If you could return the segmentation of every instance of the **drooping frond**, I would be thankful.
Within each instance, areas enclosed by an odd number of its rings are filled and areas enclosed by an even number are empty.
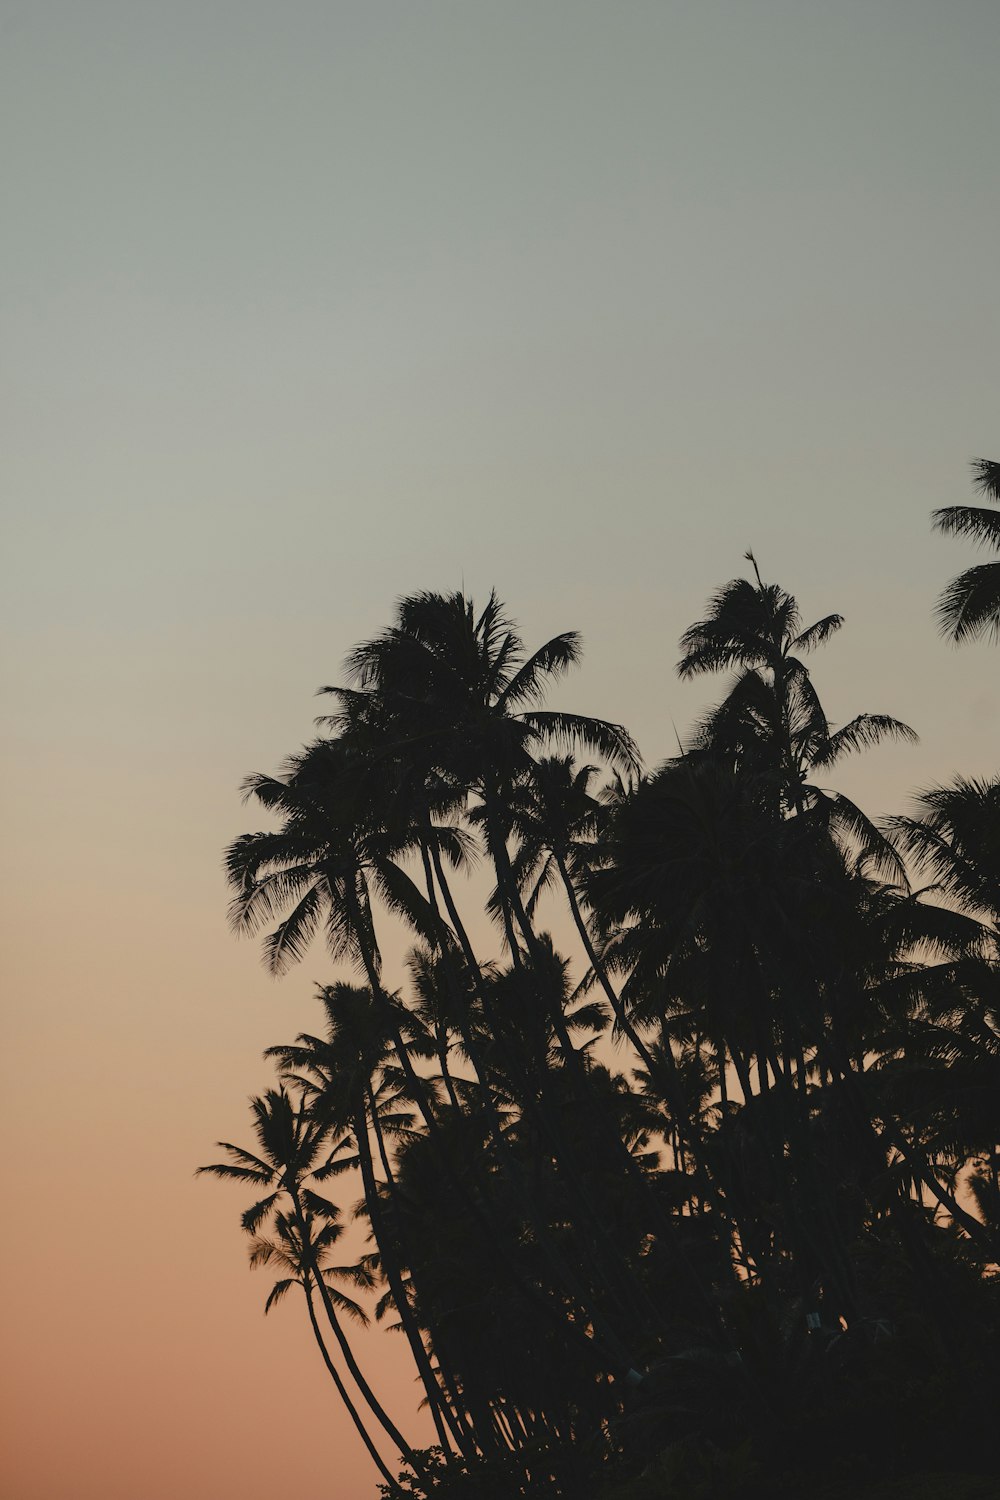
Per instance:
[[[229,904],[228,919],[231,927],[237,935],[250,935],[267,923],[276,919],[289,903],[301,900],[304,890],[315,881],[315,869],[310,865],[298,865],[261,876],[243,885]]]
[[[852,801],[841,793],[828,793],[823,795],[828,805],[828,817],[831,828],[845,840],[849,846],[853,845],[859,855],[869,863],[875,872],[905,884],[906,874],[904,861],[890,838]]]
[[[301,1198],[312,1214],[322,1219],[329,1225],[337,1225],[340,1217],[340,1210],[335,1204],[308,1188],[303,1188]]]
[[[295,962],[301,959],[317,929],[322,910],[322,893],[317,885],[312,885],[292,911],[264,940],[264,964],[273,975],[281,975]]]
[[[403,920],[419,937],[432,946],[436,945],[440,938],[439,920],[428,900],[405,871],[388,859],[373,861],[370,871],[373,886],[384,906],[391,912]]]
[[[611,765],[636,774],[641,767],[641,758],[637,747],[630,734],[623,726],[578,714],[546,710],[533,710],[520,716],[540,743],[552,743],[570,748],[578,746],[602,756]]]
[[[935,510],[932,514],[933,528],[944,533],[971,540],[978,545],[991,546],[1000,551],[1000,512],[979,507],[955,506]]]
[[[988,563],[975,566],[963,572],[948,584],[937,603],[936,614],[941,631],[957,644],[983,635],[993,641],[1000,640],[1000,563]]]
[[[829,735],[825,745],[813,752],[812,763],[818,767],[830,766],[843,755],[876,746],[886,739],[917,743],[918,737],[914,730],[900,721],[886,715],[863,713]]]
[[[245,1210],[241,1217],[241,1226],[244,1231],[252,1235],[256,1233],[260,1225],[280,1196],[280,1192],[274,1192]]]
[[[791,649],[807,653],[825,643],[842,627],[845,619],[842,615],[835,613],[824,617],[794,638],[791,644]]]
[[[301,1284],[297,1278],[286,1278],[275,1283],[266,1300],[264,1310],[266,1316],[280,1299],[281,1300],[292,1287]]]
[[[522,664],[499,696],[499,706],[512,710],[528,703],[537,703],[542,697],[548,683],[581,661],[582,645],[578,632],[570,631],[554,637],[539,648]]]
[[[986,459],[977,459],[972,461],[973,485],[976,490],[1000,503],[1000,462]]]
[[[265,1167],[260,1169],[228,1163],[214,1163],[196,1168],[196,1175],[207,1174],[223,1179],[227,1179],[255,1185],[264,1185],[273,1180],[273,1171]]]

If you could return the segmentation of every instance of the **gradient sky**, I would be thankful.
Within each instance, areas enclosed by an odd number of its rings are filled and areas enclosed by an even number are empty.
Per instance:
[[[259,1051],[313,1021],[312,985],[332,972],[319,951],[277,985],[226,931],[220,848],[249,825],[236,786],[310,737],[316,686],[336,678],[345,649],[386,622],[396,595],[419,588],[499,589],[531,641],[576,626],[588,655],[558,701],[628,723],[652,763],[668,754],[713,689],[674,681],[677,637],[753,545],[765,575],[796,591],[809,618],[841,609],[848,625],[815,662],[816,679],[833,719],[882,710],[912,722],[922,744],[877,752],[838,779],[873,812],[903,809],[912,788],[952,773],[995,771],[999,721],[996,651],[942,644],[930,616],[936,593],[974,554],[928,529],[932,506],[969,500],[968,460],[998,456],[999,9],[994,0],[604,0],[282,0],[4,0],[0,12],[3,203],[4,795],[4,1332],[8,1500],[271,1500],[278,1487],[317,1500],[371,1500],[375,1485],[291,1304],[262,1320],[266,1283],[246,1272],[236,1218],[243,1196],[191,1178],[218,1137],[243,1138],[246,1095],[269,1080]],[[363,1351],[397,1414],[416,1404],[398,1343],[379,1335]]]

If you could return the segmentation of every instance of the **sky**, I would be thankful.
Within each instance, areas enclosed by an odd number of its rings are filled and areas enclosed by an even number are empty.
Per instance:
[[[499,590],[531,643],[572,627],[584,633],[585,661],[554,702],[627,723],[652,766],[675,750],[715,687],[675,681],[678,637],[753,546],[764,575],[796,593],[808,620],[838,609],[846,627],[814,662],[815,679],[832,720],[885,711],[914,725],[921,744],[871,752],[836,782],[874,813],[905,810],[915,788],[953,775],[994,773],[1000,722],[995,647],[943,643],[931,611],[944,582],[976,559],[966,543],[930,532],[933,507],[970,501],[968,461],[998,452],[999,11],[994,0],[604,0],[171,0],[1,0],[0,13],[3,580],[3,1159],[4,1495],[16,1500],[271,1500],[277,1485],[315,1500],[374,1500],[374,1478],[291,1304],[262,1319],[267,1283],[246,1271],[237,1220],[243,1197],[192,1176],[219,1138],[244,1139],[247,1096],[270,1081],[260,1050],[313,1022],[313,986],[333,973],[320,950],[279,983],[227,931],[221,848],[255,823],[237,787],[310,739],[318,685],[337,680],[346,649],[388,622],[396,597],[420,589]],[[423,1432],[398,1340],[379,1332],[358,1345],[382,1396],[414,1437]]]

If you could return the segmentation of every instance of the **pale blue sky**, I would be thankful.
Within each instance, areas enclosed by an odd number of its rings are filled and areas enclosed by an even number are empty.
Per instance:
[[[255,1055],[304,1021],[320,958],[276,990],[225,933],[218,850],[244,824],[234,788],[309,736],[315,686],[335,678],[345,649],[387,621],[394,597],[415,588],[499,589],[531,640],[578,626],[588,657],[560,701],[628,722],[652,762],[667,754],[713,689],[674,682],[677,637],[753,544],[765,574],[797,592],[809,618],[840,608],[848,626],[815,664],[833,718],[876,709],[910,720],[923,744],[878,752],[839,780],[875,812],[903,807],[910,787],[952,772],[995,770],[1000,725],[995,648],[945,646],[930,617],[935,595],[975,554],[928,529],[932,506],[969,500],[968,460],[998,456],[999,9],[994,0],[659,0],[262,2],[258,0],[5,0],[1,7],[3,481],[6,903],[15,1060],[6,1098],[49,1177],[17,1188],[39,1198],[57,1181],[84,1249],[73,1299],[38,1323],[35,1258],[14,1263],[32,1318],[16,1338],[19,1412],[50,1401],[76,1413],[95,1455],[92,1491],[44,1439],[18,1472],[18,1500],[215,1499],[220,1476],[247,1500],[271,1496],[280,1471],[237,1440],[260,1403],[259,1364],[285,1335],[252,1322],[230,1208],[187,1186],[206,1141],[241,1128],[242,1094],[265,1081]],[[187,1226],[167,1247],[144,1220],[145,1255],[165,1303],[140,1340],[109,1282],[98,1326],[81,1310],[100,1275],[141,1155],[165,1214]],[[101,1219],[64,1159],[68,1133],[85,1149],[117,1142]],[[279,1365],[290,1413],[322,1377],[296,1356]],[[182,1443],[165,1458],[150,1392],[164,1389]],[[101,1340],[114,1352],[81,1411],[78,1372]],[[206,1418],[204,1392],[228,1381],[240,1416]],[[158,1371],[200,1348],[205,1388]],[[367,1500],[372,1488],[351,1456],[337,1500]],[[62,1101],[37,1120],[38,1056]],[[327,1472],[313,1453],[289,1488]]]

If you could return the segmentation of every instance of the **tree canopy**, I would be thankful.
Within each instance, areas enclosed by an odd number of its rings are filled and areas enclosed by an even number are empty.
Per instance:
[[[261,1193],[241,1217],[253,1263],[278,1272],[266,1305],[300,1296],[325,1368],[375,1462],[386,1495],[512,1497],[791,1497],[814,1471],[859,1489],[913,1468],[964,1467],[971,1479],[998,1473],[988,1418],[1000,1389],[1000,780],[962,777],[919,793],[909,814],[878,817],[828,785],[842,757],[916,734],[888,713],[865,711],[836,726],[824,712],[812,662],[844,623],[836,613],[805,627],[794,595],[762,577],[750,553],[750,575],[725,583],[679,643],[681,676],[728,675],[721,699],[704,713],[687,750],[647,771],[625,727],[548,704],[582,650],[575,630],[528,650],[500,599],[420,592],[401,600],[387,628],[351,650],[318,737],[276,773],[249,777],[244,792],[272,824],[235,840],[225,855],[236,931],[261,934],[267,967],[283,974],[321,941],[340,976],[319,990],[317,1028],[269,1048],[278,1081],[252,1103],[253,1149],[224,1144],[225,1160],[203,1169]],[[352,1350],[348,1323],[368,1316],[398,1329],[435,1429],[436,1446],[418,1449],[406,1436],[407,1413],[386,1413]],[[944,593],[938,617],[956,641],[1000,629],[996,563],[960,575]],[[997,545],[998,514],[959,506],[934,514],[940,530]],[[385,933],[404,929],[411,952],[399,986],[386,977]],[[998,464],[976,464],[977,487],[999,500]],[[353,1215],[354,1261],[332,1264]]]

